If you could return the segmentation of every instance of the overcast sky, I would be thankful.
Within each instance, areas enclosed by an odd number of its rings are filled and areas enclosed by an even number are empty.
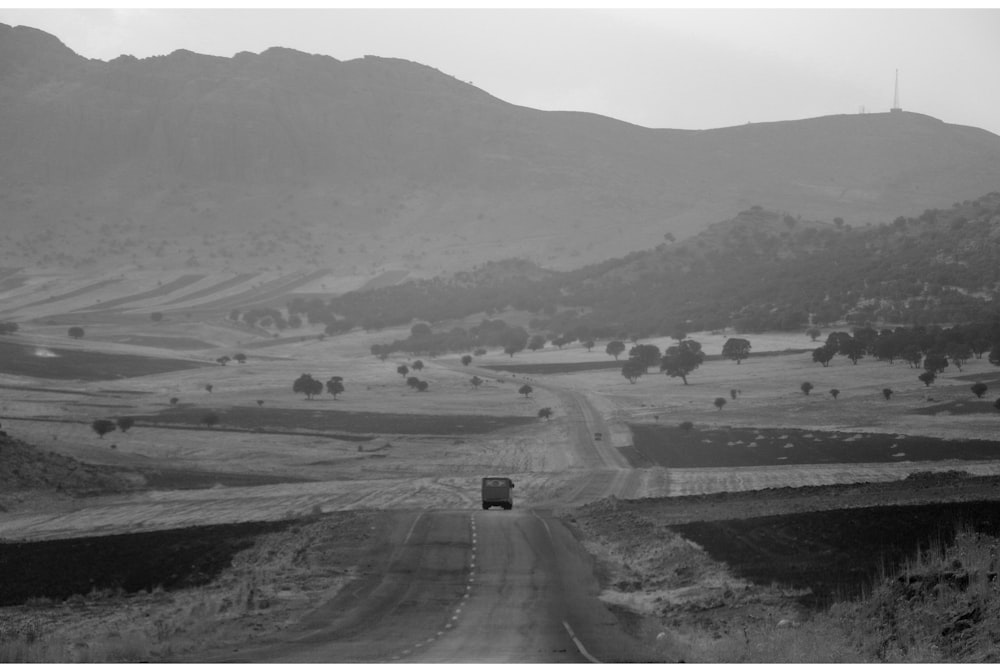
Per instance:
[[[901,107],[952,123],[980,127],[1000,135],[1000,9],[986,5],[971,9],[644,9],[618,10],[591,8],[523,9],[141,9],[127,5],[117,9],[17,9],[0,6],[0,23],[31,26],[51,33],[80,55],[105,61],[126,53],[142,58],[181,49],[229,57],[240,51],[260,52],[274,45],[350,60],[368,54],[413,60],[468,82],[508,102],[535,108],[589,111],[649,127],[700,129],[837,114],[886,111],[892,106],[895,70],[899,70]]]

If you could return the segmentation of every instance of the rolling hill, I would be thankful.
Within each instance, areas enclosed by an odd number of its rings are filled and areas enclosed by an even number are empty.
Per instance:
[[[51,35],[28,27],[0,25],[0,196],[4,220],[0,267],[33,266],[86,270],[116,267],[245,271],[330,269],[336,275],[368,275],[395,268],[419,276],[464,269],[489,260],[517,257],[563,271],[659,244],[667,233],[682,239],[754,205],[827,221],[839,217],[854,225],[883,221],[995,190],[1000,182],[1000,137],[982,130],[949,124],[917,113],[844,115],[698,131],[644,128],[593,114],[539,111],[509,104],[453,77],[417,63],[371,56],[346,62],[278,47],[224,58],[181,51],[141,60],[125,55],[108,62],[84,59]]]

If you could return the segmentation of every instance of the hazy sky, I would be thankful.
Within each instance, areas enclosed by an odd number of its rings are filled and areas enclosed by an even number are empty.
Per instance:
[[[240,51],[260,52],[275,45],[347,60],[368,54],[413,60],[468,82],[506,101],[534,108],[589,111],[650,127],[699,129],[836,114],[887,111],[893,102],[894,71],[899,70],[901,107],[952,123],[976,126],[1000,134],[1000,8],[983,5],[970,9],[891,8],[887,9],[610,9],[588,8],[522,9],[143,9],[128,5],[115,9],[15,9],[0,6],[0,23],[32,26],[53,34],[78,54],[106,61],[124,53],[142,58],[182,49],[228,57]]]

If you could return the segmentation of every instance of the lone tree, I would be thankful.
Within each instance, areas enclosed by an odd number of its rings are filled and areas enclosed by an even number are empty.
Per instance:
[[[304,374],[294,381],[292,389],[294,393],[302,393],[306,395],[307,400],[311,400],[314,395],[322,394],[323,388],[323,383],[315,379],[309,374]]]
[[[975,382],[970,388],[977,398],[982,398],[988,390],[988,386],[982,382]]]
[[[405,378],[409,372],[409,367],[404,364],[397,367],[396,371]]]
[[[625,351],[625,343],[619,340],[615,340],[608,343],[606,347],[606,353],[611,356],[612,356],[617,360],[620,354]]]
[[[932,384],[933,384],[936,378],[936,374],[928,370],[918,376],[918,379],[924,383],[927,388]]]
[[[240,352],[233,355],[233,359],[237,361],[240,364],[244,364],[247,360],[247,354]]]
[[[811,382],[805,381],[800,386],[801,391],[807,396],[809,395],[814,386]]]
[[[229,356],[220,356],[220,357],[216,359],[216,362],[223,366],[227,366],[228,362],[232,360]]]
[[[884,388],[882,391],[883,397],[884,395],[885,400],[890,400],[894,392],[891,388]]]
[[[124,433],[128,431],[134,424],[135,422],[134,418],[126,416],[126,417],[117,418],[116,422],[117,428]]]
[[[630,384],[635,384],[640,377],[645,374],[647,369],[643,362],[636,358],[631,358],[624,363],[621,370],[621,374],[627,379],[629,380]]]
[[[596,345],[595,341],[590,339],[588,339],[583,342],[583,347],[589,352],[591,352],[593,347]]]
[[[723,359],[735,360],[738,365],[749,356],[751,345],[748,340],[740,338],[729,338],[724,345],[722,351],[721,355]]]
[[[419,360],[414,361],[412,365],[412,369],[419,371],[423,369],[424,368],[424,364],[421,360],[417,359]]]
[[[476,390],[477,389],[478,389],[481,384],[483,384],[483,380],[477,376],[473,376],[470,380],[470,382]]]
[[[469,366],[474,358],[470,355],[466,354],[461,357],[461,363],[465,366]]]
[[[714,404],[720,411],[727,404],[727,400],[723,397],[718,397],[714,399]]]
[[[538,417],[546,419],[548,421],[551,417],[553,413],[552,409],[548,407],[545,407],[538,410]]]
[[[68,328],[68,336],[74,339],[79,339],[84,337],[85,333],[83,328],[78,326]]]
[[[529,385],[525,384],[518,389],[518,393],[522,394],[527,399],[533,391],[533,388]]]
[[[833,397],[835,400],[839,397],[840,390],[835,388],[834,389],[830,389],[829,392]]]
[[[201,423],[210,428],[219,423],[220,419],[219,415],[211,412],[204,415],[201,420]]]
[[[342,393],[345,391],[343,383],[343,378],[339,376],[332,376],[326,383],[327,392],[333,395],[335,401],[338,394]]]
[[[102,439],[105,434],[116,430],[116,426],[115,423],[107,419],[97,419],[92,422],[91,427],[94,432]]]
[[[701,344],[693,340],[688,339],[681,341],[678,345],[669,347],[664,353],[660,363],[660,369],[671,377],[680,377],[685,385],[687,384],[686,376],[697,369],[705,359],[705,355],[701,350]]]

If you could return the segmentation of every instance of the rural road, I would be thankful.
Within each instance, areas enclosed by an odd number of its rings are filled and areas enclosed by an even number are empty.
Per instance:
[[[593,577],[591,559],[561,523],[532,510],[434,511],[397,513],[393,547],[382,550],[373,574],[355,582],[285,635],[270,640],[267,646],[245,648],[198,658],[208,662],[402,662],[571,663],[656,660],[622,631],[616,618],[595,599],[600,587]]]

